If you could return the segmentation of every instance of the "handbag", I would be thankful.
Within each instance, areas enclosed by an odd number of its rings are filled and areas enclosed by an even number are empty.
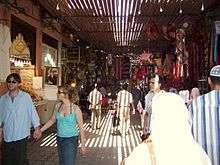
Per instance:
[[[121,118],[117,117],[116,112],[113,118],[113,127],[115,127],[119,125],[120,123],[120,119]]]

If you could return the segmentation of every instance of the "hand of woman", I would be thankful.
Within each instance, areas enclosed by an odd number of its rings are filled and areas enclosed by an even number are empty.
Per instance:
[[[38,140],[42,137],[42,133],[40,129],[36,129],[33,134],[34,139]]]
[[[86,149],[86,147],[85,146],[81,146],[80,149],[80,154],[83,156],[85,156],[87,152]]]

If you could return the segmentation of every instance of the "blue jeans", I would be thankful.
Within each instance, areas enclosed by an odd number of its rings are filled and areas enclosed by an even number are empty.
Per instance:
[[[77,155],[78,141],[78,136],[75,136],[67,138],[61,137],[57,137],[58,151],[59,161],[59,165],[75,165],[76,155]]]

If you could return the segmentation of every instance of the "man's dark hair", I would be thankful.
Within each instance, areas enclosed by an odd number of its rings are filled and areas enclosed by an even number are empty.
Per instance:
[[[214,86],[215,85],[220,85],[220,77],[212,76],[210,76],[210,79]]]
[[[7,82],[12,78],[19,83],[21,83],[21,78],[19,74],[15,73],[12,73],[8,75],[6,79],[6,83]]]
[[[149,80],[155,78],[157,74],[153,73],[154,74],[149,74],[148,77],[148,83],[149,81]],[[159,79],[158,83],[161,84],[163,84],[163,78],[159,75],[158,74]]]
[[[125,83],[122,85],[122,89],[127,90],[128,89],[128,85],[129,84]]]

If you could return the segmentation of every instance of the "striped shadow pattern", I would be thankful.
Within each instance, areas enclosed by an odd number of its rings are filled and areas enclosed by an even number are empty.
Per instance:
[[[131,125],[129,129],[129,134],[127,135],[123,138],[119,135],[113,135],[112,118],[112,113],[108,111],[107,115],[104,116],[101,121],[101,128],[97,130],[93,130],[90,126],[89,122],[84,123],[84,129],[87,135],[86,147],[91,148],[113,148],[117,151],[117,155],[115,155],[117,158],[118,164],[120,164],[121,160],[128,156],[131,152],[141,141],[139,134],[140,126],[138,125]],[[57,147],[56,138],[57,133],[52,133],[47,136],[41,140],[40,146],[43,147]]]

